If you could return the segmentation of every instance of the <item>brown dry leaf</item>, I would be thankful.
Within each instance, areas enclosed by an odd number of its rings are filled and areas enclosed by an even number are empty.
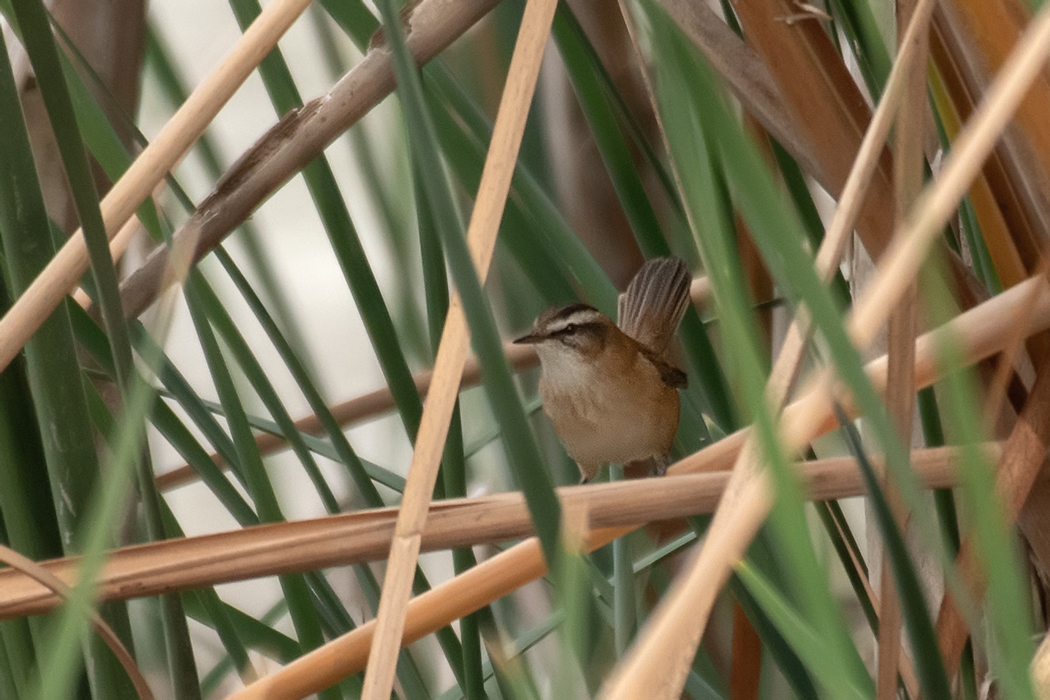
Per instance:
[[[823,28],[816,22],[807,21],[788,24],[776,19],[794,12],[793,4],[787,0],[758,0],[734,3],[750,45],[759,53],[780,89],[781,94],[831,186],[828,191],[836,195],[848,177],[871,115],[863,96]],[[878,260],[892,236],[891,221],[884,214],[893,210],[890,157],[885,153],[872,179],[857,224],[857,231],[872,258]]]
[[[945,11],[946,16],[952,7],[968,40],[965,44],[974,54],[975,69],[982,71],[985,76],[994,75],[1000,71],[1017,45],[1028,21],[1027,13],[1018,2],[1011,0],[955,0]],[[1045,70],[1034,81],[1017,111],[1015,119],[1026,145],[1025,150],[1030,153],[1041,173],[1040,183],[1046,185],[1050,180],[1050,133],[1046,128],[1046,115],[1050,110],[1050,81]],[[972,76],[975,81],[980,80],[980,76]]]
[[[726,84],[748,112],[788,151],[801,167],[831,192],[837,192],[837,183],[828,179],[805,139],[801,138],[793,115],[784,101],[777,84],[760,57],[735,34],[717,14],[704,3],[687,0],[661,0],[661,4],[682,31],[702,52],[713,69],[721,75]]]

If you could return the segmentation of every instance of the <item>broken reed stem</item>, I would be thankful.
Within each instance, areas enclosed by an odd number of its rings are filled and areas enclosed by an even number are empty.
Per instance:
[[[309,4],[310,0],[274,0],[247,29],[215,70],[198,86],[156,137],[139,155],[100,203],[107,234],[112,237],[128,220],[200,136],[218,112]],[[83,233],[78,229],[0,321],[0,370],[5,369],[43,322],[77,283],[89,266]]]
[[[958,342],[963,364],[971,364],[999,352],[1007,340],[1003,332],[1022,311],[1027,315],[1028,335],[1050,327],[1050,290],[1040,281],[1033,278],[969,310],[938,329],[916,339],[916,391],[939,380],[936,347],[950,337]],[[408,644],[505,595],[546,573],[537,538],[532,538],[411,600],[408,607],[403,644]],[[320,691],[363,668],[375,627],[372,621],[229,696],[228,700],[292,700]],[[819,385],[783,411],[786,422],[800,430],[804,424],[811,438],[836,427],[830,399],[822,395],[827,386]],[[669,467],[668,473],[676,475],[729,468],[751,430],[746,427]],[[633,529],[629,527],[592,530],[589,545],[592,551]],[[886,360],[885,356],[867,364],[865,369],[877,391],[886,386]],[[1032,300],[1031,287],[1038,286],[1041,292]]]
[[[425,405],[391,548],[376,620],[375,644],[371,648],[362,693],[363,700],[381,700],[390,697],[423,531],[469,346],[469,332],[458,293],[451,300],[435,363],[434,382]],[[557,4],[556,0],[527,0],[495,123],[467,233],[467,240],[480,281],[484,284],[491,261],[540,67]]]

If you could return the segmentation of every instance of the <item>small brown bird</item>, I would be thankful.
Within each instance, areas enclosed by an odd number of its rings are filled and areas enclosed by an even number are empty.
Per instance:
[[[603,464],[610,462],[623,464],[652,457],[657,461],[657,473],[662,474],[681,415],[677,390],[686,386],[686,374],[666,361],[662,356],[688,305],[691,275],[684,262],[676,258],[651,259],[641,268],[618,301],[619,327],[590,305],[577,304],[545,311],[535,321],[533,332],[513,342],[535,345],[542,366],[539,389],[545,411],[570,456],[578,463],[582,484],[592,479]]]

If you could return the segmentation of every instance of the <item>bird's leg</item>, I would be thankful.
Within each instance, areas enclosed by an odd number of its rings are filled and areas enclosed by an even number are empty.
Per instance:
[[[658,456],[653,456],[650,471],[650,476],[664,476],[668,467],[673,461],[669,454]]]
[[[584,464],[576,462],[581,474],[581,478],[579,484],[582,485],[591,482],[598,474],[602,464]]]

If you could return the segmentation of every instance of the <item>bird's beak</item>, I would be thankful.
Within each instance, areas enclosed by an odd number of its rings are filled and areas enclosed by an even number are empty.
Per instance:
[[[540,343],[544,338],[540,335],[535,333],[531,333],[511,341],[515,344],[535,344]]]

